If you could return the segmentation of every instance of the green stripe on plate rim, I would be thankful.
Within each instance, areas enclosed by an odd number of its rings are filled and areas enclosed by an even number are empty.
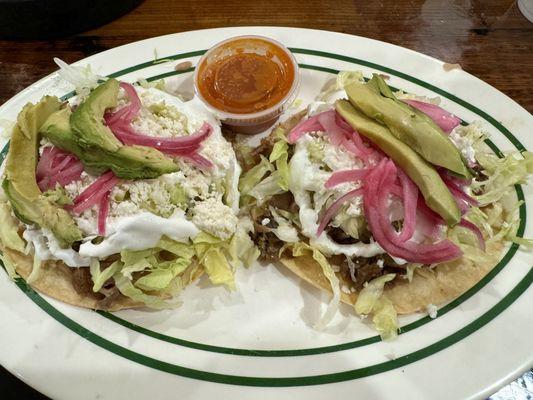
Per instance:
[[[170,343],[200,350],[233,355],[265,357],[282,357],[312,355],[341,351],[364,346],[379,342],[381,338],[377,335],[355,341],[334,345],[315,348],[276,350],[278,349],[261,350],[234,348],[212,345],[190,341],[160,333],[138,325],[107,312],[97,311],[102,316],[129,329],[156,339]],[[462,295],[440,309],[438,315],[442,316],[464,302],[480,290],[507,265],[518,249],[517,245],[513,244],[500,261],[483,279]],[[429,316],[425,316],[401,328],[400,335],[409,332],[428,323],[432,320]],[[193,71],[195,69],[191,68],[183,71],[172,71],[147,78],[149,82]],[[326,73],[337,74],[339,70],[307,64],[300,64],[300,68],[315,70]],[[522,235],[525,225],[525,206],[520,208],[521,222],[518,234]],[[501,152],[492,141],[487,141],[491,149],[497,154],[501,156]],[[521,187],[517,185],[516,189],[518,200],[525,200]],[[112,75],[118,78],[118,72]],[[129,72],[133,71],[130,67]]]
[[[95,344],[125,358],[162,371],[196,379],[214,382],[251,386],[297,386],[330,383],[360,378],[391,370],[403,366],[431,355],[452,345],[484,326],[512,304],[533,282],[533,268],[530,268],[528,274],[498,303],[480,317],[455,333],[427,347],[394,360],[358,369],[330,374],[304,377],[268,378],[246,377],[213,373],[191,369],[157,360],[128,350],[93,333],[61,313],[26,284],[21,278],[16,283],[38,306],[63,325]],[[438,93],[460,104],[464,107],[476,113],[494,126],[508,138],[519,151],[525,151],[524,146],[504,127],[494,119],[474,106],[442,90],[408,75],[373,63],[336,54],[304,49],[290,49],[294,52],[333,58],[371,67],[404,78]],[[489,279],[484,284],[488,283],[509,261],[517,251],[518,246],[513,244],[499,264],[483,279]],[[111,76],[117,76],[158,64],[158,62],[151,61],[117,72]],[[525,229],[526,210],[524,203],[520,208],[521,223],[516,235],[522,236]],[[173,60],[200,55],[206,51],[198,51],[163,58]],[[403,328],[404,334],[408,326],[412,326],[411,330],[428,322],[429,318],[425,317]],[[452,302],[438,311],[442,315],[458,305]],[[337,72],[328,68],[316,66],[308,66],[313,69],[325,72]],[[523,192],[520,186],[516,185],[517,198],[524,199]],[[489,140],[488,144],[500,157],[502,152]],[[168,76],[190,71],[174,71],[163,75]],[[8,144],[1,152],[2,159],[7,152]],[[252,355],[257,355],[257,351],[248,350]],[[62,97],[66,99],[72,97],[70,93]],[[475,289],[476,285],[462,296],[466,295]],[[467,297],[470,297],[482,287],[479,287]],[[295,351],[316,350],[326,349],[304,349]],[[153,81],[164,76],[151,77]],[[227,349],[231,350],[244,350],[242,349]],[[343,346],[348,344],[328,347]]]
[[[148,367],[172,374],[204,381],[244,386],[273,387],[308,386],[346,381],[365,377],[392,370],[407,365],[436,353],[458,342],[487,324],[507,308],[523,293],[528,289],[533,281],[533,266],[525,277],[499,302],[484,314],[455,333],[428,346],[409,354],[393,360],[361,368],[335,373],[319,375],[296,377],[257,377],[230,375],[197,370],[166,362],[143,355],[122,347],[92,332],[61,313],[31,288],[21,279],[15,280],[18,287],[38,306],[57,321],[72,331],[96,345],[117,355]]]
[[[341,351],[368,345],[382,341],[378,335],[350,342],[334,345],[315,348],[276,350],[277,349],[258,350],[217,346],[195,342],[163,334],[138,325],[107,312],[97,311],[100,315],[127,328],[159,340],[178,345],[205,351],[244,356],[269,357],[284,357],[320,354]],[[481,280],[466,292],[439,310],[438,317],[442,316],[464,302],[480,290],[507,265],[519,247],[513,243],[499,263]],[[432,320],[429,316],[425,316],[401,328],[400,335],[409,332],[428,323]],[[339,70],[331,68],[307,64],[299,64],[300,68],[334,74],[338,74]],[[193,72],[194,68],[182,71],[172,71],[147,78],[149,82],[187,72]],[[121,72],[128,73],[136,71],[136,67],[145,68],[155,64],[149,63],[143,63],[112,74],[113,77],[121,76]],[[518,231],[521,236],[525,228],[525,204],[520,209],[521,222]],[[502,153],[493,142],[487,139],[485,143],[501,158]],[[519,201],[525,201],[521,187],[517,184],[515,188]],[[463,101],[467,108],[475,112],[476,108]],[[175,55],[164,59],[175,60],[179,59],[180,55]],[[191,57],[190,53],[184,53],[182,58]],[[505,131],[499,130],[513,143]],[[393,74],[392,70],[388,69],[384,71]],[[195,55],[201,55],[206,51],[202,51]],[[516,140],[522,149],[525,148]],[[440,93],[448,93],[441,90]]]

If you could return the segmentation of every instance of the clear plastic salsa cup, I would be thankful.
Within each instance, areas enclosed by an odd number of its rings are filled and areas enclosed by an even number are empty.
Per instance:
[[[195,70],[194,79],[195,93],[204,104],[227,126],[235,133],[254,134],[266,130],[276,122],[281,114],[295,99],[300,81],[298,64],[290,51],[280,43],[272,39],[260,36],[249,35],[230,38],[215,45],[202,56]]]

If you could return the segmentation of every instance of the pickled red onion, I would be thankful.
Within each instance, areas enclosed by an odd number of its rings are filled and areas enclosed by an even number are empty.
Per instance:
[[[415,231],[418,195],[418,188],[410,178],[402,171],[398,169],[398,176],[401,183],[403,196],[404,215],[403,226],[399,236],[399,241],[405,241],[411,239]]]
[[[478,206],[479,205],[478,201],[465,193],[463,189],[457,181],[457,180],[450,176],[446,173],[441,173],[440,175],[446,185],[454,197],[467,203],[474,206]]]
[[[98,204],[104,194],[112,189],[116,184],[120,182],[119,178],[115,177],[112,171],[108,171],[97,179],[73,200],[73,205],[68,207],[74,214],[79,214],[97,204]]]
[[[37,183],[41,191],[44,191],[55,188],[57,183],[64,186],[79,178],[84,169],[82,163],[73,155],[53,146],[48,146],[43,149],[43,152],[39,159],[36,169],[36,175]]]
[[[191,163],[199,168],[209,169],[213,166],[212,162],[204,157],[198,153],[193,153],[188,155],[184,155],[183,157],[191,162]]]
[[[425,114],[435,122],[444,132],[449,134],[453,129],[461,123],[461,119],[447,111],[436,105],[415,100],[403,100],[404,102],[417,109]]]
[[[323,129],[328,135],[332,144],[336,146],[340,146],[350,134],[350,131],[345,130],[338,126],[335,120],[335,110],[330,110],[317,115],[318,120]]]
[[[288,136],[288,142],[293,145],[298,139],[304,135],[309,132],[317,131],[321,131],[322,127],[318,119],[320,114],[318,114],[298,123],[290,132]]]
[[[124,89],[131,103],[112,113],[106,114],[105,117],[106,122],[108,125],[116,123],[121,120],[129,124],[138,114],[140,110],[141,106],[141,102],[139,97],[135,89],[131,84],[124,82],[120,82],[120,87]]]
[[[347,182],[351,182],[357,180],[361,180],[365,178],[371,170],[365,169],[355,169],[351,170],[342,170],[334,172],[325,183],[325,188],[330,189],[340,184]]]
[[[318,228],[316,233],[317,237],[321,235],[327,225],[333,217],[338,211],[345,202],[356,196],[363,194],[363,189],[359,188],[351,191],[342,196],[333,202],[330,207],[326,210]]]
[[[138,145],[152,147],[157,149],[165,153],[184,154],[190,153],[198,149],[202,141],[206,139],[212,132],[212,126],[205,121],[200,129],[191,135],[179,137],[166,138],[144,135],[136,132],[129,124],[121,123],[114,124],[109,126],[117,138],[127,145]]]
[[[105,236],[106,228],[106,222],[110,207],[110,198],[111,190],[107,190],[101,198],[99,205],[98,218],[98,234],[101,236]]]
[[[346,131],[350,132],[350,138],[358,149],[362,153],[367,156],[369,156],[373,153],[373,149],[370,148],[364,145],[363,141],[359,133],[346,122],[339,113],[335,112],[335,120],[337,125]]]
[[[371,231],[375,239],[385,251],[394,256],[399,257],[411,262],[420,262],[425,264],[429,264],[447,261],[457,258],[461,255],[460,249],[452,243],[446,240],[440,242],[435,244],[420,244],[408,241],[402,243],[399,239],[399,236],[394,230],[390,222],[388,212],[388,196],[391,186],[395,181],[396,168],[393,162],[389,160],[381,162],[368,176],[364,189],[363,201],[366,217]]]
[[[343,146],[348,151],[352,153],[367,163],[373,150],[365,146],[358,132],[353,129],[335,110],[330,110],[315,115],[300,123],[292,129],[288,136],[288,142],[292,144],[296,142],[299,138],[309,132],[318,131],[324,131],[329,135],[331,143],[336,146]]]
[[[74,181],[79,180],[83,171],[84,171],[84,167],[82,163],[78,161],[75,161],[70,163],[68,167],[53,176],[49,178],[46,190],[54,188],[58,184],[63,187]]]

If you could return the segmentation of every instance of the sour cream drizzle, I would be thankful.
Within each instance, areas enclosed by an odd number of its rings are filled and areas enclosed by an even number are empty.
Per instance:
[[[90,241],[85,242],[80,246],[79,253],[82,257],[91,257],[104,258],[114,254],[120,253],[121,250],[141,250],[151,248],[155,246],[161,238],[164,235],[176,241],[186,243],[191,238],[195,237],[201,231],[191,222],[186,219],[183,211],[179,210],[168,218],[163,218],[148,212],[144,212],[134,216],[120,218],[112,230],[115,231],[98,244],[94,244]]]
[[[359,243],[347,245],[339,244],[335,242],[324,232],[318,237],[315,236],[318,228],[318,222],[319,212],[311,207],[311,196],[308,190],[320,190],[329,174],[321,170],[310,161],[306,143],[309,139],[309,135],[305,135],[296,143],[295,152],[289,164],[290,175],[289,182],[290,189],[294,196],[296,204],[299,206],[299,215],[302,226],[302,233],[309,238],[310,245],[329,255],[342,254],[349,257],[372,257],[376,255],[385,253],[383,249],[376,243]]]
[[[89,237],[82,243],[78,252],[70,248],[66,249],[61,248],[51,232],[41,229],[25,229],[23,238],[32,243],[37,257],[41,260],[60,260],[70,267],[82,267],[89,266],[91,257],[102,259],[125,250],[142,250],[154,247],[164,235],[176,241],[186,243],[200,233],[196,225],[186,219],[184,213],[180,210],[167,219],[148,212],[144,212],[137,215],[118,218],[109,225],[110,234],[101,243],[95,244],[91,242]]]

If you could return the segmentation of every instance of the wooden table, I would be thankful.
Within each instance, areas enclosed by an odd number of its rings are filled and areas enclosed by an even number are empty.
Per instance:
[[[473,0],[469,1],[419,0],[370,1],[324,0],[285,0],[251,1],[233,0],[217,1],[195,0],[146,0],[139,7],[125,16],[100,28],[65,38],[50,40],[0,41],[0,104],[40,78],[57,69],[51,57],[59,57],[68,62],[73,62],[95,53],[124,44],[150,37],[183,31],[228,26],[261,25],[293,26],[329,30],[364,36],[400,45],[435,57],[448,62],[461,64],[462,68],[504,92],[528,110],[533,113],[533,97],[530,90],[533,85],[533,25],[522,16],[513,0]],[[0,370],[5,394],[10,398],[41,398]]]
[[[372,1],[324,0],[281,0],[255,1],[227,0],[223,1],[195,0],[146,0],[136,9],[119,19],[100,28],[65,38],[43,41],[0,41],[0,104],[27,86],[56,69],[51,57],[56,56],[71,62],[110,48],[149,37],[190,30],[227,26],[258,25],[294,26],[329,30],[364,36],[400,45],[435,57],[450,63],[460,63],[464,69],[504,92],[528,110],[533,112],[533,97],[530,92],[533,81],[533,25],[522,16],[513,0],[473,0],[469,1],[417,0]]]

